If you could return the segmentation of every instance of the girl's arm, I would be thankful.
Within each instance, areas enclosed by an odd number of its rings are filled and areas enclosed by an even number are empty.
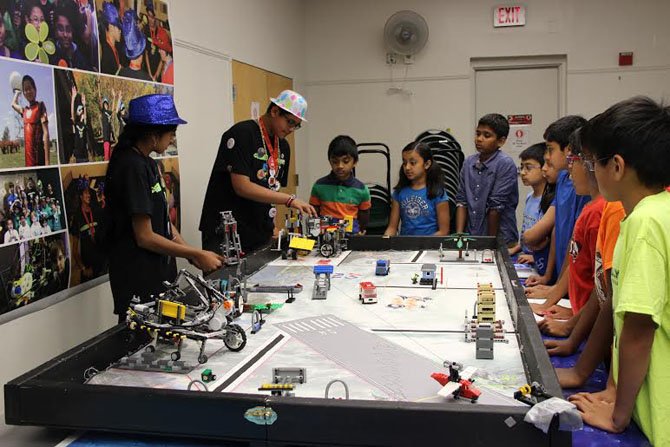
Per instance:
[[[221,267],[223,261],[223,257],[212,252],[198,249],[166,238],[154,232],[151,225],[151,221],[149,216],[144,214],[134,214],[132,218],[133,233],[137,242],[138,246],[147,250],[164,255],[185,258],[192,261],[198,268],[206,272],[215,270]]]
[[[467,221],[468,211],[466,206],[458,205],[456,211],[456,233],[463,233],[465,229]]]
[[[450,216],[449,201],[445,201],[437,204],[436,209],[438,225],[438,231],[433,235],[440,236],[445,236],[449,234],[450,224]]]
[[[18,114],[23,115],[23,107],[20,106],[18,102],[18,98],[21,93],[21,92],[17,90],[14,95],[11,105],[12,107]]]
[[[397,236],[399,224],[400,220],[400,215],[399,202],[395,200],[392,200],[391,212],[389,218],[389,223],[384,233],[384,236]]]

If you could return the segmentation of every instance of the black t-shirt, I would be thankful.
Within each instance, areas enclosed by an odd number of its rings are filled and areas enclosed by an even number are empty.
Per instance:
[[[252,201],[238,196],[232,186],[230,172],[246,176],[255,184],[271,189],[269,183],[273,181],[270,177],[267,162],[268,153],[264,147],[260,130],[257,121],[247,120],[236,124],[223,134],[206,193],[199,228],[205,235],[213,235],[220,222],[220,212],[231,210],[238,223],[238,229],[243,249],[249,251],[266,243],[272,236],[274,225],[274,218],[271,205]],[[282,186],[286,186],[290,159],[290,148],[286,139],[279,139],[280,150],[278,171],[274,177]]]
[[[123,48],[120,44],[115,45],[119,59],[119,64],[117,63],[113,50],[107,41],[104,32],[101,38],[101,56],[100,69],[102,73],[104,73],[116,75],[119,69],[119,65],[124,66],[128,64],[127,58],[125,56]]]
[[[164,291],[163,281],[173,281],[176,276],[176,267],[173,258],[146,250],[138,246],[132,228],[132,216],[141,214],[150,216],[153,231],[168,239],[172,239],[165,188],[163,180],[156,162],[152,158],[144,156],[131,147],[117,146],[107,171],[105,187],[108,217],[112,222],[112,229],[108,232],[110,252],[109,276],[115,305],[115,313],[120,314],[126,311],[129,301],[137,295],[142,301],[146,301]]]
[[[118,74],[118,76],[128,77],[129,78],[147,81],[152,81],[152,80],[147,72],[143,70],[134,70],[127,67],[122,67]]]
[[[113,130],[111,121],[112,119],[112,111],[102,109],[101,113],[102,135],[103,141],[110,142],[114,140]]]

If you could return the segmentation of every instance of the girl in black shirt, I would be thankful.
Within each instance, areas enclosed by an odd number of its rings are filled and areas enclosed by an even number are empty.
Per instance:
[[[104,237],[110,253],[109,275],[114,301],[114,311],[122,322],[131,299],[135,296],[146,301],[164,291],[163,281],[173,281],[176,275],[175,257],[184,257],[203,271],[210,271],[221,267],[223,259],[220,255],[187,245],[175,227],[170,223],[164,182],[155,160],[148,155],[153,152],[163,154],[174,139],[177,125],[187,123],[178,116],[171,96],[158,94],[140,97],[130,101],[128,122],[111,157],[105,182],[106,210],[110,225]]]

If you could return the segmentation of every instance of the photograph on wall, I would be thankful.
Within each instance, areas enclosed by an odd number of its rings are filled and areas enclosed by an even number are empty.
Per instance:
[[[170,84],[174,83],[173,47],[169,21],[167,3],[159,0],[95,0],[100,26],[100,68],[101,72],[140,80]]]
[[[0,314],[8,312],[59,292],[68,287],[70,264],[70,256],[66,232],[61,232],[0,248]]]
[[[2,202],[2,208],[0,212],[0,245],[7,245],[48,235],[65,229],[65,219],[62,201],[61,185],[58,168],[50,168],[35,170],[24,170],[12,172],[0,173],[0,198]]]
[[[173,88],[167,85],[138,81],[112,76],[101,75],[99,82],[101,102],[100,115],[104,160],[108,160],[126,124],[128,113],[128,103],[134,98],[149,94],[159,93],[173,95]],[[177,155],[176,142],[168,147],[164,155],[173,156]]]
[[[62,183],[72,258],[70,285],[72,287],[103,275],[107,273],[108,267],[107,255],[101,245],[101,237],[105,231],[105,224],[104,211],[105,205],[104,186],[107,163],[92,164],[61,167],[61,173]]]
[[[176,227],[178,231],[181,231],[180,192],[179,159],[175,157],[170,158],[161,158],[156,160],[162,175],[164,184],[164,188],[168,205],[168,212],[171,223]]]
[[[100,161],[104,161],[104,148],[102,136],[101,117],[101,111],[102,107],[99,84],[100,75],[84,72],[60,69],[54,69],[54,76],[58,119],[60,158],[61,164],[68,164]]]
[[[4,27],[5,38],[4,46],[0,51],[16,59],[98,72],[98,27],[93,0],[16,0],[2,2],[11,20],[5,20]]]
[[[1,138],[0,145],[0,169],[23,167],[43,166],[47,164],[57,164],[58,149],[54,99],[53,68],[40,65],[8,60],[3,60],[0,64],[0,112],[2,119],[0,123]]]

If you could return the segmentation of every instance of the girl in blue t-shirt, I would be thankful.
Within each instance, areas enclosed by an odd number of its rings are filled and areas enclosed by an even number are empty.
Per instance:
[[[396,236],[400,227],[400,236],[417,235],[447,235],[449,231],[450,219],[449,202],[444,186],[444,180],[442,171],[434,160],[430,147],[424,143],[411,142],[402,151],[403,164],[400,170],[398,184],[394,187],[392,205],[389,223],[384,236]]]

